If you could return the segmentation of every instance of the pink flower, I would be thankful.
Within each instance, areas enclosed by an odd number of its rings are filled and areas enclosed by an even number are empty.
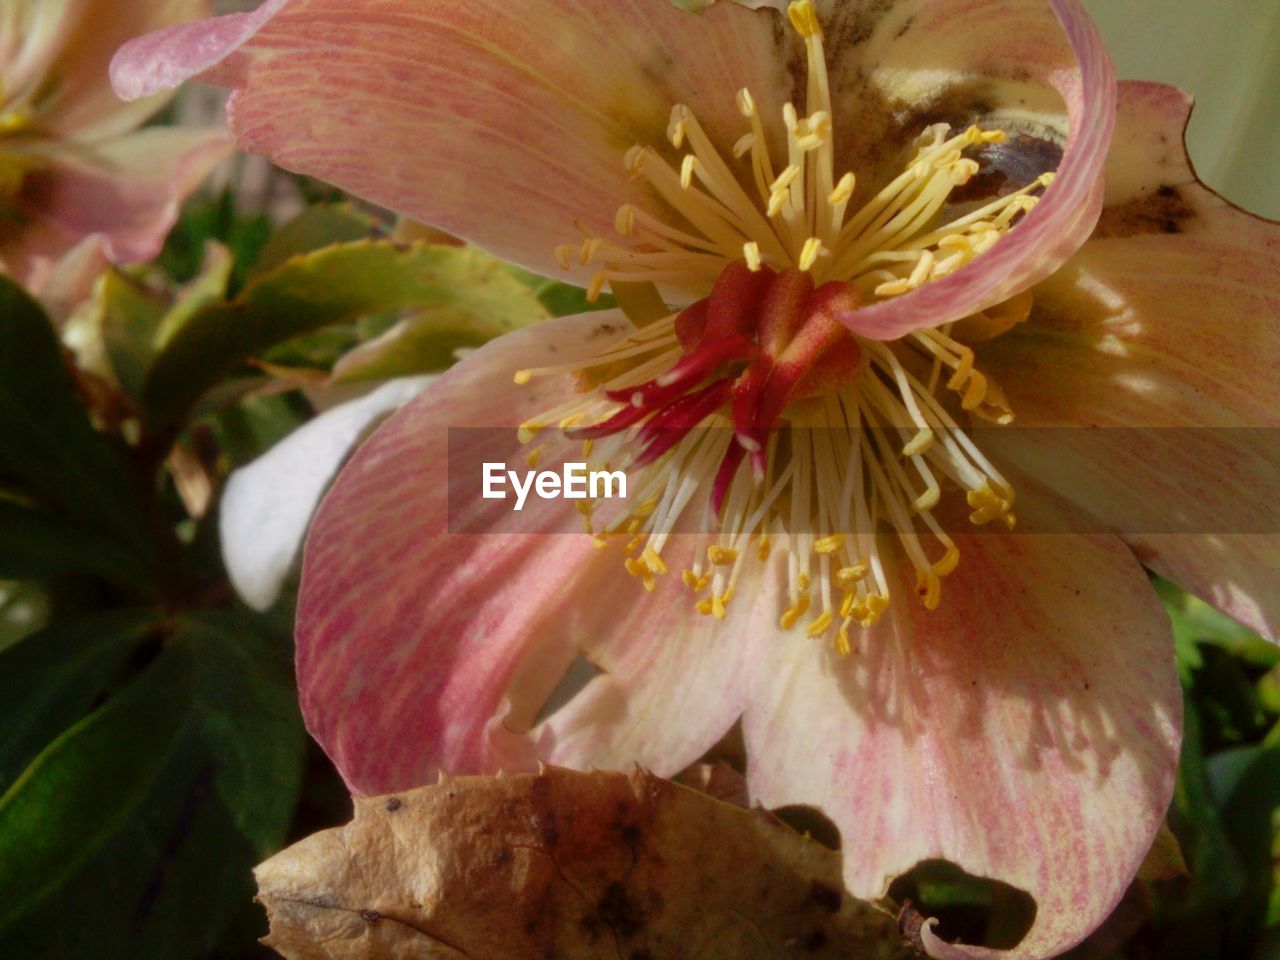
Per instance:
[[[169,99],[163,95],[125,104],[111,90],[107,71],[110,59],[122,42],[146,32],[208,13],[207,0],[121,3],[110,0],[7,0],[0,14],[0,269],[37,288],[45,284],[56,261],[91,236],[111,262],[143,261],[156,256],[182,201],[232,148],[224,133],[214,129],[137,128]]]
[[[1094,30],[1073,0],[928,0],[792,3],[785,18],[723,3],[694,18],[659,0],[481,2],[272,0],[255,12],[176,29],[128,46],[114,65],[118,89],[138,96],[197,75],[233,87],[230,122],[240,144],[460,235],[533,269],[615,289],[627,310],[564,319],[503,337],[467,358],[387,423],[345,469],[319,512],[306,553],[298,630],[300,695],[309,726],[357,793],[392,791],[450,774],[551,763],[682,770],[741,720],[752,798],[768,806],[815,804],[840,827],[849,889],[869,898],[921,861],[940,857],[1029,891],[1038,906],[1033,926],[1008,956],[1041,957],[1065,951],[1109,915],[1149,847],[1171,795],[1180,730],[1180,697],[1168,624],[1141,564],[1171,577],[1272,637],[1278,620],[1275,537],[1192,530],[1280,530],[1240,431],[1214,431],[1192,451],[1185,427],[1275,426],[1280,298],[1276,228],[1234,209],[1198,184],[1180,145],[1190,99],[1168,87],[1115,82]],[[517,427],[543,466],[574,458],[557,427],[591,446],[582,456],[629,466],[635,490],[625,514],[577,512],[455,495],[447,463],[502,458],[501,432],[447,433],[447,427]],[[1130,431],[987,431],[975,442],[971,422],[1017,418],[1020,426],[1129,427]],[[597,674],[558,710],[546,701],[582,657]],[[930,938],[937,957],[999,954]],[[966,531],[970,523],[1012,526],[1016,491],[1020,534]]]

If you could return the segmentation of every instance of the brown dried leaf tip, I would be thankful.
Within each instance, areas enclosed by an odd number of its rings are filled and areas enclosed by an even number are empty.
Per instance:
[[[291,960],[538,960],[735,960],[817,958],[884,960],[913,955],[900,936],[894,918],[843,893],[840,857],[762,812],[739,808],[646,773],[582,773],[550,768],[537,775],[460,778],[388,797],[357,799],[355,819],[347,826],[314,834],[258,867],[259,898],[271,915],[269,945]]]

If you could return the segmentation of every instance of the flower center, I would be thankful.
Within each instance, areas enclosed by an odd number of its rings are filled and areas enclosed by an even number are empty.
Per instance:
[[[971,127],[956,136],[944,124],[927,128],[901,174],[862,202],[853,172],[836,178],[831,100],[821,30],[810,2],[791,3],[788,17],[806,44],[808,59],[807,117],[788,104],[782,111],[788,162],[778,170],[755,99],[744,88],[736,101],[750,128],[733,148],[740,178],[685,105],[673,107],[668,135],[674,149],[688,149],[674,166],[651,147],[634,146],[624,161],[636,179],[646,181],[681,220],[678,226],[628,203],[617,212],[614,241],[581,227],[585,242],[556,249],[560,263],[601,264],[588,289],[593,298],[610,284],[639,328],[584,365],[518,371],[517,384],[539,375],[574,373],[579,396],[521,426],[521,439],[529,443],[545,426],[558,425],[594,465],[631,471],[634,510],[605,518],[589,500],[583,510],[588,530],[602,547],[615,537],[625,539],[626,568],[651,589],[668,568],[662,556],[672,534],[690,525],[705,541],[683,576],[701,613],[723,618],[746,563],[765,561],[776,541],[787,549],[790,600],[779,621],[789,629],[806,617],[809,636],[834,635],[837,650],[849,653],[851,626],[873,624],[889,605],[889,588],[876,527],[890,528],[916,572],[917,590],[930,610],[939,603],[942,578],[956,568],[960,551],[933,513],[947,481],[965,491],[973,523],[1014,522],[1012,489],[957,424],[938,390],[943,381],[965,411],[1003,424],[1013,419],[1000,391],[975,369],[969,342],[992,338],[1028,316],[1029,294],[945,328],[918,331],[890,344],[853,335],[840,319],[868,303],[900,295],[954,272],[993,247],[1037,201],[1033,193],[1053,180],[1048,172],[1023,188],[945,217],[952,192],[980,171],[968,150],[1004,140],[1004,132]],[[675,314],[667,310],[657,289],[709,289],[707,295]]]

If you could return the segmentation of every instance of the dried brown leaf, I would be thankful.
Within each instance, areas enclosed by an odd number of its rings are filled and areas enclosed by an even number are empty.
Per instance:
[[[352,823],[311,836],[258,867],[259,898],[268,908],[272,930],[266,942],[291,960],[538,960],[734,960],[820,958],[883,960],[914,955],[899,936],[895,918],[842,892],[840,857],[761,811],[741,809],[639,770],[630,775],[548,769],[537,775],[458,778],[398,795],[357,800]]]

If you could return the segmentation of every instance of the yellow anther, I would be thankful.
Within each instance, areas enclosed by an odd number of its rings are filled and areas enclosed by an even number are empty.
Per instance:
[[[889,297],[901,295],[907,293],[911,289],[909,280],[904,278],[883,283],[874,288],[875,295],[883,297]]]
[[[595,439],[588,439],[583,442],[582,449],[582,457],[585,459],[589,459],[594,448]]]
[[[651,574],[646,574],[642,576],[642,583],[646,592],[653,592],[656,587],[656,582],[654,578]]]
[[[780,620],[780,625],[782,629],[791,629],[804,614],[808,610],[810,599],[808,593],[801,593],[796,603],[782,614]]]
[[[949,170],[949,175],[954,185],[963,185],[979,172],[979,166],[977,162],[968,158],[964,158],[953,164]]]
[[[798,266],[803,273],[811,270],[819,257],[828,252],[823,246],[820,239],[816,237],[810,237],[804,244],[799,257]]]
[[[574,253],[578,249],[575,245],[569,244],[561,244],[555,247],[554,254],[555,260],[561,269],[569,270],[571,264],[571,259]]]
[[[769,188],[771,194],[781,192],[787,190],[790,186],[801,173],[801,168],[796,165],[791,165],[784,169],[777,177],[773,183]]]
[[[1053,183],[1056,177],[1056,172],[1050,171],[1042,174],[1038,178],[1038,183],[1043,187],[1048,187]]]
[[[935,483],[931,483],[926,488],[913,502],[913,505],[918,512],[926,512],[930,511],[936,507],[940,501],[941,491],[939,485]]]
[[[741,88],[737,94],[737,105],[740,112],[744,117],[749,118],[754,117],[756,110],[756,105],[753,97],[748,88]]]
[[[808,637],[813,638],[819,637],[829,629],[833,622],[833,616],[830,610],[823,612],[820,616],[814,619],[808,626],[806,632]]]
[[[705,616],[710,615],[712,612],[713,602],[711,598],[705,598],[695,603],[695,608],[697,612]]]
[[[683,145],[686,133],[686,124],[687,108],[677,104],[672,110],[671,118],[668,129],[668,140],[675,149],[680,149]]]
[[[856,176],[852,173],[846,173],[828,196],[828,203],[833,206],[846,203],[851,199],[856,187]]]
[[[650,516],[657,507],[658,503],[657,499],[649,499],[638,505],[633,511],[633,516],[640,518],[644,518]]]
[[[686,190],[690,189],[695,171],[698,161],[696,156],[692,154],[687,154],[682,161],[681,167],[680,178],[681,187]]]
[[[709,562],[717,566],[725,566],[733,564],[736,560],[738,556],[737,551],[733,549],[719,545],[710,545],[707,552]]]
[[[838,551],[845,544],[845,538],[843,534],[838,533],[823,537],[815,541],[813,545],[814,552],[821,555],[831,555]]]
[[[690,569],[685,569],[682,573],[682,580],[689,589],[698,592],[701,588],[701,579]]]
[[[527,385],[531,380],[533,375],[531,370],[523,369],[515,372],[513,380],[516,385]]]
[[[847,628],[846,626],[842,626],[838,632],[835,641],[835,648],[837,653],[842,657],[847,657],[851,652],[852,648]]]
[[[531,442],[544,427],[546,425],[537,423],[532,421],[528,421],[517,428],[517,438],[522,444]]]
[[[989,480],[981,487],[968,492],[967,501],[974,512],[970,516],[970,521],[976,525],[981,525],[1003,516],[1009,512],[1012,506],[1012,494],[994,490]]]
[[[925,607],[929,610],[935,610],[940,600],[941,590],[941,582],[939,577],[931,573],[926,576],[924,584],[919,590]]]
[[[960,361],[947,383],[947,388],[954,391],[960,389],[967,381],[973,368],[975,358],[973,351],[964,347],[960,352]]]
[[[587,301],[593,303],[597,301],[607,281],[607,277],[605,272],[602,271],[593,276],[586,291],[586,297]]]
[[[757,548],[756,555],[759,561],[763,562],[767,560],[771,551],[771,543],[768,535],[762,535],[759,540]]]
[[[713,597],[711,604],[711,614],[718,620],[725,620],[727,612],[726,603],[729,598],[726,594],[725,596]]]
[[[889,597],[885,595],[873,594],[867,597],[865,602],[855,609],[855,617],[862,626],[867,627],[874,625],[889,605]]]
[[[559,429],[564,430],[570,429],[585,421],[587,418],[586,412],[581,412],[562,418],[558,423]]]
[[[903,456],[912,457],[923,454],[932,444],[935,436],[932,429],[926,427],[921,429],[902,449]]]
[[[644,147],[637,144],[629,149],[624,156],[624,167],[633,179],[643,179],[644,175],[643,166],[646,151]]]
[[[536,467],[542,453],[542,448],[538,447],[533,449],[526,458],[527,465],[532,469]]]
[[[743,249],[744,258],[748,267],[751,272],[760,272],[762,265],[762,261],[759,246],[755,241],[751,241],[744,244]]]
[[[836,573],[836,579],[842,586],[851,587],[865,577],[869,571],[867,565],[860,563],[841,568]]]
[[[800,572],[797,577],[796,583],[799,591],[804,592],[808,591],[810,584],[810,578],[808,572]]]
[[[774,218],[778,216],[790,195],[784,189],[771,193],[766,213],[769,218]]]
[[[740,158],[747,154],[755,145],[757,136],[753,133],[747,133],[738,140],[735,144],[732,151],[735,158]]]
[[[949,545],[944,556],[931,567],[932,572],[939,577],[947,576],[957,568],[960,558],[960,551],[953,545]]]
[[[856,602],[856,593],[852,591],[846,591],[842,597],[839,613],[842,618],[847,619],[853,614]]]
[[[648,547],[645,551],[641,558],[647,563],[649,569],[656,574],[666,574],[668,570],[667,566],[658,553],[652,547]]]
[[[967,389],[961,401],[962,408],[966,410],[975,410],[985,398],[987,390],[987,378],[982,374],[976,371],[971,371]]]
[[[635,231],[636,208],[628,204],[620,207],[615,216],[615,230],[620,236],[631,237]]]
[[[814,38],[821,39],[821,29],[816,12],[810,0],[799,0],[789,4],[787,12],[792,25],[799,34],[806,39]]]
[[[980,136],[981,142],[990,144],[997,143],[1002,143],[1008,140],[1006,131],[1001,130],[989,130],[985,131],[980,131]]]
[[[923,250],[918,261],[909,278],[908,283],[913,288],[920,286],[928,279],[936,259],[934,253],[930,250]]]

